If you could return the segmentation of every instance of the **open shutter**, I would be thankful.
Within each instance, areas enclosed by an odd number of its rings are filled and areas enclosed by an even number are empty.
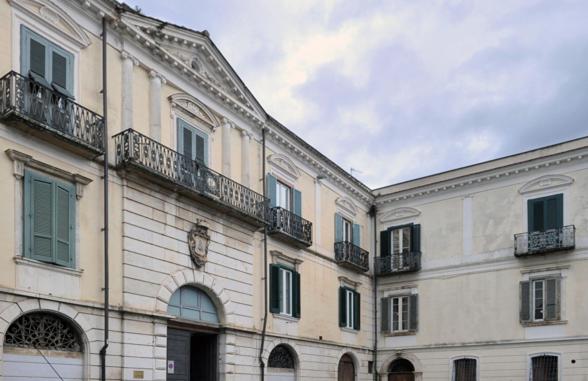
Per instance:
[[[300,298],[300,275],[298,272],[292,271],[292,297],[293,307],[292,316],[296,318],[300,318],[301,311]]]
[[[54,256],[54,210],[53,193],[54,189],[53,182],[30,172],[26,172],[28,186],[26,198],[29,226],[25,226],[25,230],[26,236],[30,237],[28,243],[28,255],[34,259],[47,262],[53,262]]]
[[[361,302],[360,295],[359,293],[354,291],[353,293],[354,303],[354,312],[353,310],[354,316],[354,327],[352,327],[356,330],[359,330],[360,328]]]
[[[270,266],[270,312],[275,313],[280,313],[280,296],[281,292],[280,287],[281,287],[279,266],[272,264]]]
[[[340,214],[336,213],[335,216],[335,242],[342,242],[343,240],[343,218]]]
[[[206,142],[205,137],[200,134],[195,134],[195,159],[200,163],[204,163],[205,165],[207,161]]]
[[[381,329],[382,333],[386,333],[390,332],[390,298],[386,297],[382,298],[381,299]]]
[[[270,207],[276,207],[277,203],[277,199],[276,190],[277,182],[276,178],[272,175],[267,173],[266,177],[266,181],[267,195],[266,195],[270,200]]]
[[[546,279],[545,283],[546,301],[546,309],[545,320],[550,321],[555,321],[560,320],[560,279]]]
[[[530,281],[521,281],[520,284],[520,296],[521,300],[520,313],[520,322],[526,322],[530,321]]]
[[[413,224],[411,228],[411,252],[415,253],[416,252],[420,252],[421,250],[421,225],[419,224]]]
[[[346,300],[347,302],[346,295],[346,289],[343,287],[339,287],[339,326],[341,327],[345,327],[346,325],[346,316],[347,306]]]
[[[360,234],[360,225],[358,224],[353,224],[353,235],[352,233],[353,244],[358,247],[360,247],[360,243],[361,239]]]
[[[418,294],[414,294],[409,296],[409,331],[416,332],[418,329]]]
[[[293,189],[293,212],[298,216],[302,216],[301,209],[301,193],[298,189]]]
[[[178,150],[186,159],[190,160],[194,160],[193,141],[193,133],[186,122],[179,118],[177,119],[178,135]]]
[[[381,257],[390,256],[391,252],[390,251],[390,232],[389,230],[385,230],[380,232],[380,255]]]
[[[75,192],[72,186],[57,184],[55,187],[55,242],[55,262],[60,265],[67,266],[73,266],[74,262],[74,240],[75,234],[74,229],[75,213],[74,215],[75,199]]]

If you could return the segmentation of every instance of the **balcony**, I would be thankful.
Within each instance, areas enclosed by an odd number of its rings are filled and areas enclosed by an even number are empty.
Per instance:
[[[289,242],[301,247],[308,247],[312,245],[312,223],[290,211],[280,207],[274,207],[269,210],[268,217],[268,233]]]
[[[560,228],[534,232],[515,234],[514,239],[514,254],[517,258],[531,255],[570,250],[575,248],[575,225],[569,225]]]
[[[219,209],[229,214],[245,220],[257,226],[263,226],[265,222],[265,206],[268,202],[264,196],[216,172],[199,162],[192,160],[144,135],[129,129],[114,136],[116,153],[116,167],[130,172],[136,170],[142,175],[149,175],[151,180],[164,187],[196,199],[206,204]]]
[[[375,271],[377,275],[392,275],[405,273],[416,272],[421,269],[421,252],[410,252],[407,251],[389,256],[379,257],[375,258]]]
[[[357,246],[350,242],[336,242],[334,245],[336,262],[340,265],[359,272],[367,272],[369,269],[369,253],[365,250]]]
[[[65,143],[70,149],[88,157],[100,156],[103,152],[103,137],[104,131],[103,120],[101,116],[78,104],[65,95],[31,79],[12,71],[0,78],[0,120],[13,121],[17,127],[21,127],[28,132],[41,135],[43,139],[49,138],[57,143]]]

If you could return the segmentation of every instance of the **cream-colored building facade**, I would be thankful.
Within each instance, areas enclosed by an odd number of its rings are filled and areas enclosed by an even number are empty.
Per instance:
[[[538,362],[557,363],[560,380],[583,380],[588,371],[585,335],[588,313],[582,299],[585,237],[586,141],[581,140],[380,189],[369,189],[266,113],[205,32],[197,32],[143,15],[112,0],[0,0],[0,149],[1,225],[0,288],[0,379],[219,380],[259,380],[296,380],[449,379],[464,380],[454,360],[474,359],[478,379],[529,380]],[[513,256],[513,234],[527,232],[527,201],[563,194],[563,224],[575,226],[575,247],[555,247],[555,253]],[[520,284],[544,279],[545,295],[558,295],[557,318],[520,322]],[[105,330],[105,285],[109,296],[109,327]],[[105,210],[108,217],[108,240],[104,240]],[[109,267],[103,266],[107,243]]]

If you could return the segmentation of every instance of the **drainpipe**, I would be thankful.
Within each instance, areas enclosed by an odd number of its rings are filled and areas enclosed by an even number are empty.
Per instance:
[[[103,168],[104,176],[103,180],[104,188],[104,209],[103,213],[104,221],[103,233],[104,243],[104,330],[104,344],[100,351],[101,380],[106,381],[106,354],[109,343],[109,250],[109,166],[108,143],[107,114],[108,114],[107,91],[107,22],[106,17],[102,17],[102,83],[103,119],[103,134],[104,156]]]
[[[266,335],[268,312],[268,286],[267,282],[268,274],[268,263],[267,240],[267,223],[264,223],[263,235],[264,237],[263,241],[264,259],[264,315],[260,349],[259,356],[260,376],[260,380],[264,381],[264,376],[265,364],[263,360],[263,354]],[[266,182],[266,126],[262,130],[262,180],[264,203],[264,218],[268,217],[267,203],[265,199],[267,197]]]
[[[373,333],[374,335],[373,358],[373,380],[376,381],[378,380],[377,352],[378,348],[378,322],[377,315],[378,311],[377,288],[377,283],[378,279],[376,275],[376,270],[375,265],[376,261],[374,259],[373,284],[373,297],[374,301],[373,305],[374,315],[373,322],[374,320],[374,329]],[[377,209],[375,203],[370,207],[369,214],[373,221],[373,238],[374,258],[376,258],[377,248],[377,233],[376,228],[377,222],[376,215]]]

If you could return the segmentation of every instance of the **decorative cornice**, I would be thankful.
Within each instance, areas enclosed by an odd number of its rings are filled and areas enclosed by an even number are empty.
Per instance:
[[[519,194],[524,194],[553,188],[561,186],[570,185],[574,182],[574,179],[568,176],[564,175],[545,175],[528,182],[519,189]]]
[[[350,286],[355,289],[359,287],[361,284],[361,282],[351,279],[345,276],[339,276],[338,279],[341,285],[343,286],[348,285],[346,286]]]
[[[138,66],[139,64],[139,62],[137,58],[136,58],[126,51],[122,51],[120,54],[123,60],[130,59],[134,66]]]
[[[380,219],[381,223],[396,221],[405,219],[418,217],[421,213],[420,211],[414,208],[408,207],[399,207],[401,208],[396,208],[384,214]]]
[[[270,253],[273,259],[274,263],[279,263],[279,261],[285,262],[295,267],[296,268],[301,264],[303,263],[303,260],[298,257],[295,257],[279,251],[275,250],[271,250]]]
[[[352,199],[346,196],[344,196],[337,198],[335,202],[338,207],[344,212],[348,214],[353,217],[357,216],[358,209]]]
[[[152,71],[149,71],[149,77],[152,79],[159,79],[163,85],[164,84],[167,83],[167,82],[164,76],[154,70],[150,70]]]

